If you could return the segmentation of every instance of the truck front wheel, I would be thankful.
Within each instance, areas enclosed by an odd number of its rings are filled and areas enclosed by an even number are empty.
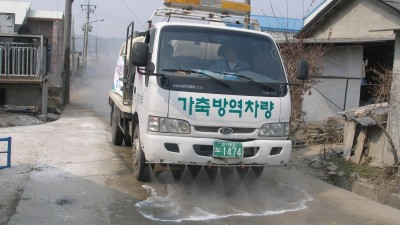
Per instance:
[[[114,145],[121,146],[123,141],[124,136],[123,133],[118,124],[119,118],[117,111],[118,110],[115,105],[114,105],[112,109],[111,123],[112,129],[112,142]]]
[[[132,157],[133,169],[133,173],[136,179],[140,181],[146,181],[150,180],[150,170],[149,166],[146,162],[144,153],[141,147],[140,139],[140,135],[139,124],[137,124],[134,131],[132,147]]]

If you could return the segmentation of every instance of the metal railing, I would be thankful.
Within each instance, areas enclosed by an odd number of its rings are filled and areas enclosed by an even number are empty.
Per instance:
[[[12,36],[14,37],[6,36],[0,36],[0,76],[4,76],[8,78],[22,78],[27,78],[42,79],[43,46],[43,36],[25,35],[20,36]],[[13,41],[7,41],[7,39],[12,40]],[[4,41],[2,41],[2,37]]]

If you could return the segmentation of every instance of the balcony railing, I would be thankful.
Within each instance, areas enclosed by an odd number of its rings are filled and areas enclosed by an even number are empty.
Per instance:
[[[44,61],[43,58],[43,37],[34,35],[5,35],[7,36],[0,35],[0,79],[4,78],[11,79],[15,78],[16,79],[24,78],[41,80],[43,77],[42,70],[43,72],[42,66]]]

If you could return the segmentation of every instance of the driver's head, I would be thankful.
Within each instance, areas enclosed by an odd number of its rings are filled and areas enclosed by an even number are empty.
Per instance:
[[[232,45],[227,45],[225,46],[224,47],[224,57],[230,62],[235,63],[237,60],[238,54],[237,56],[238,52],[237,49]]]

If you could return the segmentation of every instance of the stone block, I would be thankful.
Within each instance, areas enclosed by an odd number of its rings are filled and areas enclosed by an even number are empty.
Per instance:
[[[60,117],[60,115],[51,113],[49,113],[48,112],[47,117],[49,121],[54,121],[59,119]]]
[[[331,171],[335,171],[339,168],[337,166],[333,165],[330,166],[326,168]]]
[[[400,209],[400,194],[391,194],[389,197],[388,202],[387,204],[392,207],[399,209]]]

